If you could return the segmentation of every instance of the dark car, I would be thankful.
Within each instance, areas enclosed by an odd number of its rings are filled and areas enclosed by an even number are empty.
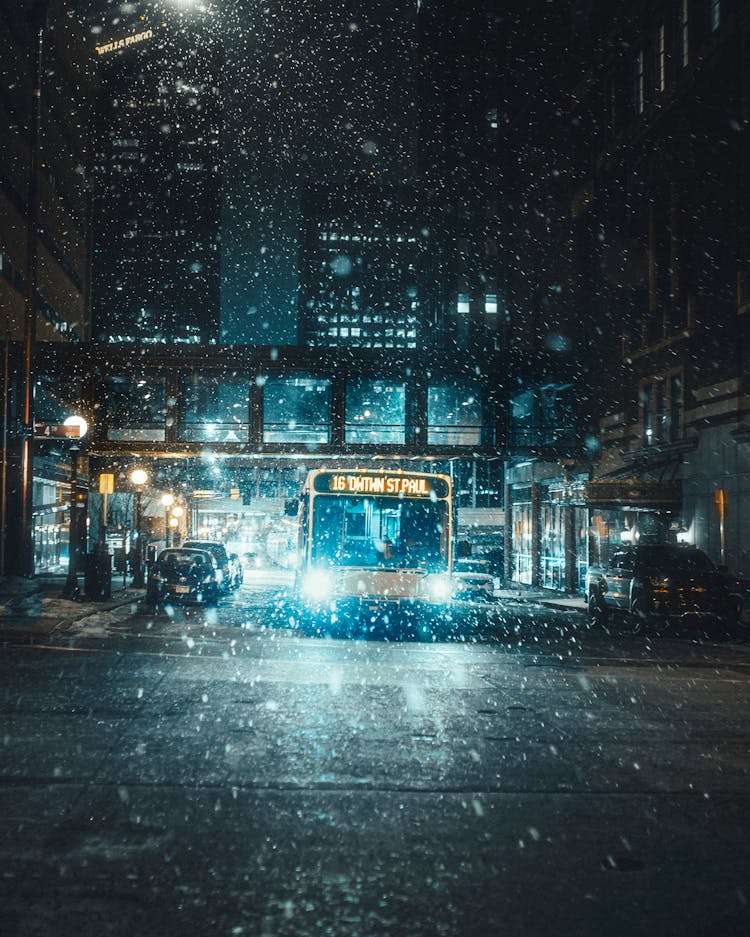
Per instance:
[[[221,590],[224,592],[230,592],[235,586],[233,573],[229,556],[225,547],[223,544],[215,541],[191,540],[187,540],[183,542],[182,547],[202,550],[210,552],[215,559],[221,574]]]
[[[153,604],[164,601],[186,601],[203,602],[210,605],[217,603],[221,587],[222,575],[214,557],[207,551],[188,548],[184,547],[163,549],[149,569],[146,595],[147,601]]]
[[[742,582],[728,574],[726,567],[717,567],[703,551],[691,546],[646,544],[625,547],[615,552],[608,564],[590,569],[587,578],[587,595],[590,618],[595,625],[605,626],[612,612],[627,613],[635,631],[650,622],[665,625],[678,621],[702,620],[721,623],[732,630],[739,625],[742,612]]]
[[[489,563],[479,559],[463,558],[456,561],[452,576],[454,587],[453,597],[459,599],[490,601],[494,600],[494,592],[496,584],[494,576],[490,572]]]

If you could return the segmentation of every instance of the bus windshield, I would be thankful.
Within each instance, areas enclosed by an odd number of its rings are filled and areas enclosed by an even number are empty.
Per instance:
[[[402,569],[423,569],[430,572],[448,569],[447,503],[443,501],[412,500],[399,498],[378,498],[317,496],[314,501],[312,521],[312,565],[348,567],[388,567]]]

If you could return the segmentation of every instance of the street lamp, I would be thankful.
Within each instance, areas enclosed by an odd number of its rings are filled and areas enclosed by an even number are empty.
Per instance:
[[[85,419],[79,416],[70,416],[64,420],[64,426],[69,427],[74,443],[70,446],[71,468],[69,523],[68,571],[62,594],[63,598],[73,599],[79,595],[78,576],[78,568],[80,564],[80,523],[78,509],[78,456],[80,449],[78,442],[88,433],[88,425]]]
[[[174,498],[171,494],[167,493],[162,496],[161,501],[165,508],[165,544],[168,549],[171,545],[170,540],[170,528],[171,524],[170,519],[170,508],[174,503]]]
[[[142,488],[148,480],[148,473],[142,469],[135,469],[130,476],[130,481],[135,487],[134,522],[134,544],[131,552],[133,571],[133,578],[132,585],[137,588],[143,588],[145,584],[142,555],[141,528],[141,500]]]

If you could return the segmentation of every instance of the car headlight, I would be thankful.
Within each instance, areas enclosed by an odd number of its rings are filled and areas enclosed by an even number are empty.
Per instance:
[[[318,601],[323,601],[331,596],[333,590],[334,583],[332,575],[328,572],[323,570],[313,570],[306,575],[302,583],[302,592],[309,598]]]
[[[431,601],[438,602],[446,602],[450,600],[453,592],[454,585],[450,577],[446,575],[433,575],[426,578],[425,584],[428,596]]]

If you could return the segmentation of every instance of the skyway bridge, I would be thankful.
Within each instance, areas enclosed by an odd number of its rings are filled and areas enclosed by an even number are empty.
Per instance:
[[[72,344],[39,344],[36,357],[35,421],[56,424],[73,412],[86,417],[90,427],[86,443],[88,455],[103,463],[113,457],[176,459],[212,455],[245,462],[295,459],[312,455],[322,459],[408,459],[497,458],[505,455],[506,389],[499,356],[375,349],[239,346]]]

